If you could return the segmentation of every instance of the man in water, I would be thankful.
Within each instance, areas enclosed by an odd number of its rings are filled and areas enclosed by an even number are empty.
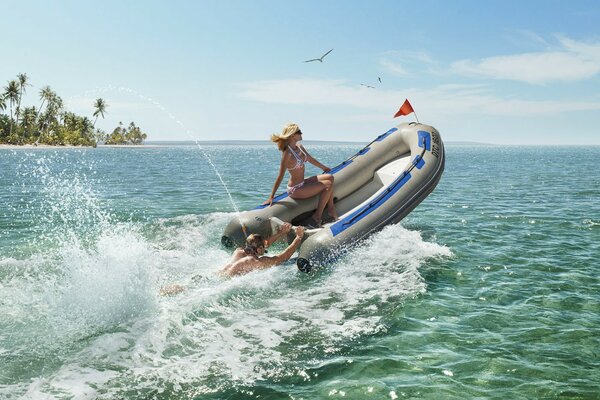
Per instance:
[[[300,244],[304,233],[304,227],[295,227],[294,229],[296,236],[290,245],[282,252],[278,255],[273,257],[265,256],[266,248],[279,238],[291,230],[291,224],[284,224],[279,232],[266,240],[259,234],[250,234],[246,240],[246,246],[235,250],[229,263],[225,265],[220,272],[226,276],[232,276],[245,274],[255,270],[268,268],[279,265],[288,260],[289,260]]]
[[[269,268],[281,264],[290,258],[298,247],[304,234],[304,227],[294,227],[296,237],[292,243],[282,252],[279,255],[271,257],[265,256],[266,248],[291,231],[292,225],[288,223],[284,223],[276,234],[265,240],[258,234],[250,234],[246,240],[246,246],[235,250],[229,262],[219,272],[225,276],[233,276],[245,274],[255,270]],[[160,289],[160,295],[165,296],[173,296],[185,290],[184,286],[178,284],[166,285]]]

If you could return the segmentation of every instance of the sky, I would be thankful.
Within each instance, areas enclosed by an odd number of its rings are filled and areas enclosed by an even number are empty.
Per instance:
[[[369,141],[397,124],[416,120],[414,115],[392,118],[406,98],[410,101],[420,122],[436,127],[445,141],[470,141],[499,144],[600,145],[600,1],[490,1],[417,1],[274,1],[24,1],[0,0],[3,17],[0,22],[0,89],[19,73],[26,73],[31,80],[22,104],[40,106],[39,90],[47,84],[62,97],[69,111],[92,118],[94,99],[103,98],[109,105],[105,118],[97,120],[97,127],[109,132],[120,122],[134,122],[154,140],[266,140],[289,122],[300,124],[306,140]],[[304,62],[332,50],[321,62]]]

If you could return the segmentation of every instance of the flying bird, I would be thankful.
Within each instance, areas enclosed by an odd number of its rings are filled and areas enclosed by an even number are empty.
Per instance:
[[[361,86],[364,86],[368,88],[374,88],[376,87],[364,84],[361,83]]]
[[[380,77],[378,77],[379,84],[380,83],[382,83],[382,81]]]
[[[322,63],[325,56],[326,56],[334,50],[332,49],[331,49],[328,51],[319,58],[313,59],[311,59],[304,61],[305,63],[310,62],[318,61]]]

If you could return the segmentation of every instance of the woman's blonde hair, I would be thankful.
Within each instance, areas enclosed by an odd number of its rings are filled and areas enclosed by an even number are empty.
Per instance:
[[[288,144],[288,139],[300,130],[297,124],[289,123],[283,127],[282,131],[279,135],[275,134],[271,134],[271,141],[276,143],[280,151],[284,151]]]

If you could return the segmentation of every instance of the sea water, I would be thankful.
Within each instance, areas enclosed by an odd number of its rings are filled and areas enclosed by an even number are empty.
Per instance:
[[[345,257],[310,275],[299,272],[293,263],[227,280],[215,274],[231,254],[219,244],[222,230],[235,213],[227,194],[197,146],[77,149],[0,149],[0,399],[460,399],[596,399],[600,397],[600,196],[599,147],[446,146],[447,167],[437,189],[400,224],[388,227],[353,247]],[[273,145],[204,146],[242,211],[266,200],[278,171],[279,154]],[[361,148],[359,144],[307,145],[314,156],[331,167]],[[158,296],[161,285],[181,283],[187,290],[173,298]]]

